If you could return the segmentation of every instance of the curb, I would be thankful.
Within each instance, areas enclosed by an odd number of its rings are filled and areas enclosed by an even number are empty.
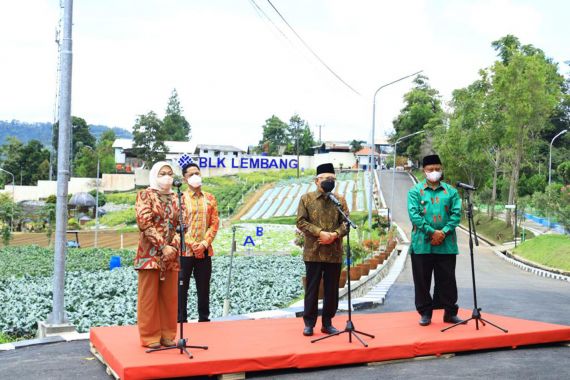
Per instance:
[[[534,274],[538,276],[543,277],[570,282],[570,276],[567,276],[542,269],[537,268],[526,264],[514,258],[512,258],[500,251],[493,249],[493,253],[505,261],[506,261],[523,270]]]
[[[481,236],[482,235],[477,234],[478,239],[483,241],[490,246],[495,255],[506,261],[511,264],[523,270],[534,274],[538,276],[543,277],[570,282],[570,276],[568,276],[545,269],[536,267],[532,265],[527,264],[514,257],[511,257],[503,252],[494,248],[498,245],[493,241]],[[468,230],[464,228],[461,224],[459,227],[464,233],[468,234]]]

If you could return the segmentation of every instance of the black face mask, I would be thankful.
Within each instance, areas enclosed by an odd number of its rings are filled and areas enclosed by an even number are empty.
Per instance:
[[[328,193],[332,191],[334,189],[335,185],[335,180],[333,179],[328,179],[321,182],[321,188],[322,188],[324,192]]]

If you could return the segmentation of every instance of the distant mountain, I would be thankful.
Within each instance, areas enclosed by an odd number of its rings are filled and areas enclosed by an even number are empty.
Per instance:
[[[26,143],[30,140],[34,139],[38,140],[46,146],[51,146],[51,135],[52,123],[28,123],[16,120],[8,121],[4,121],[0,120],[0,145],[5,144],[7,138],[11,136],[18,138],[21,142]],[[110,129],[113,130],[118,138],[132,138],[132,134],[128,131],[124,129],[116,127],[110,127],[102,125],[89,125],[89,128],[92,135],[98,139],[101,134]]]

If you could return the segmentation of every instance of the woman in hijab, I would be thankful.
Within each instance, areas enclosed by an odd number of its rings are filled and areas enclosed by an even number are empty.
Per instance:
[[[137,314],[138,326],[141,344],[146,347],[155,348],[162,346],[176,346],[175,340],[177,323],[177,290],[179,237],[175,230],[178,225],[179,206],[175,195],[172,190],[173,176],[173,168],[169,163],[162,161],[153,165],[149,177],[150,186],[138,193],[136,203],[136,213],[137,223],[140,231],[139,242],[134,264],[135,269],[138,273],[138,295]]]

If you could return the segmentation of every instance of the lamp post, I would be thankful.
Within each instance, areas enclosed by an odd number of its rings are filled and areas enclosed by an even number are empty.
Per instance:
[[[96,195],[95,216],[95,230],[94,243],[94,247],[97,248],[98,244],[98,231],[99,227],[98,214],[99,185],[100,167],[100,159],[98,154],[92,147],[87,145],[85,147],[90,149],[91,150],[96,154],[97,158],[97,164],[96,185]]]
[[[12,201],[11,210],[10,227],[12,233],[13,231],[13,224],[14,212],[15,192],[15,179],[14,174],[2,168],[0,168],[0,172],[1,171],[8,174],[12,176]]]
[[[373,176],[375,173],[376,168],[374,155],[375,151],[375,124],[376,102],[376,97],[380,90],[391,85],[408,78],[418,74],[424,70],[421,70],[412,74],[405,76],[381,86],[376,90],[373,96],[372,124],[371,133],[370,151],[369,158],[370,167],[369,169],[370,173],[369,184],[370,192],[369,190],[368,209],[368,223],[370,230],[372,227],[372,212],[373,190]]]
[[[569,130],[565,129],[553,137],[553,139],[551,140],[549,152],[549,174],[548,178],[549,178],[548,183],[550,186],[551,182],[551,174],[552,156],[552,149],[554,140]]]
[[[566,129],[560,132],[556,135],[555,135],[551,141],[549,148],[549,160],[548,181],[548,185],[552,184],[551,183],[551,175],[552,155],[552,150],[553,144],[556,138],[569,131]],[[548,229],[550,229],[550,216],[547,208],[547,217]]]
[[[394,194],[395,176],[396,166],[397,148],[397,144],[401,141],[408,138],[418,134],[426,132],[424,131],[426,130],[422,130],[402,137],[397,139],[394,145],[394,157],[392,178],[391,193],[391,201],[390,206],[393,210],[394,206]]]

